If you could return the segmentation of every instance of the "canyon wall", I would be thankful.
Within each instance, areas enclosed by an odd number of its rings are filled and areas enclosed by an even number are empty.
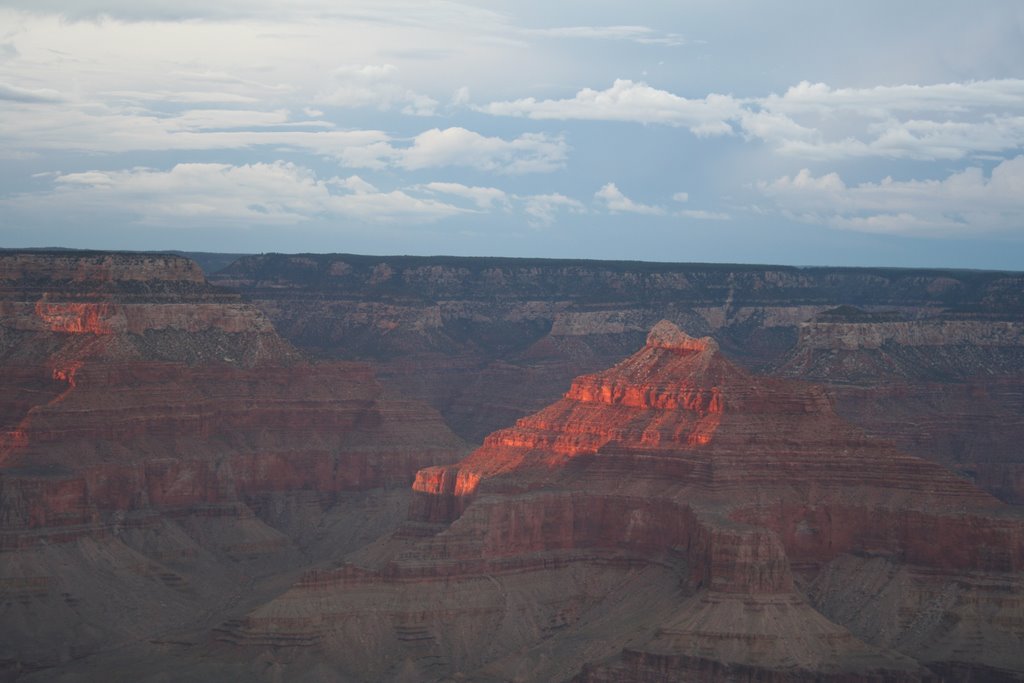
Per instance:
[[[641,350],[607,370],[576,379],[562,400],[487,437],[481,447],[457,464],[424,469],[417,477],[407,523],[389,537],[302,577],[289,591],[225,627],[207,648],[235,660],[250,675],[273,662],[292,675],[312,675],[314,663],[344,680],[801,681],[937,681],[951,675],[1014,679],[1024,675],[1018,647],[1024,632],[1024,516],[938,464],[899,452],[842,421],[824,390],[801,382],[755,376],[727,360],[712,338],[691,338],[666,320],[654,327]],[[876,586],[882,595],[864,603]]]
[[[252,301],[293,344],[319,357],[363,360],[373,364],[387,387],[435,405],[454,431],[473,443],[560,398],[575,376],[608,367],[643,344],[647,330],[661,319],[669,319],[695,335],[711,335],[736,362],[759,373],[823,383],[841,415],[874,435],[894,442],[902,450],[949,466],[1006,501],[1024,502],[1024,418],[1024,274],[949,270],[826,268],[479,258],[269,254],[243,258],[212,277]]]
[[[50,666],[209,617],[210,606],[232,599],[256,576],[292,571],[320,551],[308,546],[317,523],[339,519],[370,489],[395,504],[359,503],[359,515],[379,507],[383,526],[399,521],[406,490],[421,467],[452,461],[464,452],[463,442],[446,428],[436,411],[416,401],[385,397],[371,367],[356,362],[311,362],[278,335],[265,315],[232,293],[208,284],[197,265],[177,255],[0,253],[0,597],[4,614],[0,649],[0,676]]]
[[[1016,680],[1024,679],[1024,519],[1015,504],[1024,500],[1024,278],[1012,273],[322,255],[244,257],[208,280],[194,263],[175,255],[37,252],[0,256],[0,681],[78,681],[243,680],[879,681]]]

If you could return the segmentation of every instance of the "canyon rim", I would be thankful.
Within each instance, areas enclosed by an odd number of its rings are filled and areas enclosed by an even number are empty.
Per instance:
[[[1024,531],[1021,438],[1024,433],[1024,277],[1016,273],[308,254],[242,257],[208,275],[184,255],[23,251],[0,253],[3,425],[0,458],[0,574],[4,680],[121,680],[868,681],[1017,680],[1024,676]]]

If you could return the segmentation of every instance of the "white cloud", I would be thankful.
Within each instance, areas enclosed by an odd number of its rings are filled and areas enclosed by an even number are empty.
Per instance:
[[[163,116],[129,106],[119,107],[88,105],[53,107],[18,103],[19,111],[8,117],[0,131],[0,146],[28,151],[55,150],[104,154],[137,151],[244,149],[263,145],[294,148],[343,159],[351,150],[389,141],[391,137],[379,130],[323,130],[330,124],[320,121],[292,121],[285,110],[255,110],[196,109]],[[298,127],[322,129],[318,130],[294,130]]]
[[[697,220],[705,220],[720,221],[731,220],[731,215],[724,212],[718,212],[703,210],[683,210],[676,212],[676,215]]]
[[[52,182],[49,191],[23,194],[0,200],[0,208],[12,208],[37,214],[49,211],[80,214],[128,214],[134,222],[148,225],[198,227],[217,225],[293,225],[317,219],[342,218],[374,223],[425,223],[463,214],[522,211],[531,226],[553,225],[560,212],[583,213],[586,207],[579,201],[559,193],[527,195],[514,195],[498,188],[437,181],[386,191],[358,175],[319,177],[310,169],[282,161],[237,165],[218,163],[183,163],[166,170],[139,167],[114,171],[91,170],[86,172],[36,174],[38,179]],[[441,201],[439,194],[464,202]]]
[[[559,193],[552,193],[548,194],[531,195],[520,198],[523,202],[525,212],[529,217],[529,221],[531,225],[538,227],[551,225],[555,220],[559,212],[566,211],[573,213],[584,213],[586,209],[582,203]]]
[[[1024,110],[1024,79],[999,79],[959,83],[955,82],[927,85],[910,84],[864,88],[834,88],[824,83],[811,83],[805,80],[791,87],[781,96],[773,94],[761,100],[762,106],[771,111],[792,114],[810,111],[829,113],[841,110],[852,110],[860,113],[884,118],[897,111],[932,112],[956,112],[992,108]]]
[[[586,87],[570,99],[539,101],[532,97],[511,101],[493,102],[478,109],[484,112],[495,115],[528,117],[534,119],[625,121],[643,123],[655,123],[687,127],[696,135],[705,136],[729,134],[734,131],[728,120],[739,118],[742,113],[740,102],[728,95],[711,94],[701,99],[689,99],[630,80],[617,79],[610,88],[599,92]]]
[[[509,195],[501,189],[491,187],[467,186],[463,184],[451,182],[430,182],[417,187],[432,193],[445,194],[471,200],[480,210],[489,210],[496,207],[507,207],[509,203]]]
[[[361,107],[373,107],[384,111],[397,108],[406,114],[420,116],[431,116],[435,114],[438,103],[435,99],[403,86],[395,80],[399,69],[392,64],[346,65],[335,69],[331,81],[313,100],[318,104],[352,108]]]
[[[470,88],[467,86],[460,86],[455,92],[452,97],[451,102],[452,106],[460,107],[468,105],[471,100]]]
[[[56,90],[39,88],[35,89],[26,88],[0,83],[0,100],[29,103],[53,103],[60,102],[64,99]]]
[[[663,215],[666,211],[660,207],[638,203],[625,196],[614,183],[609,182],[595,193],[595,198],[602,200],[608,210],[613,213],[624,212],[651,215]]]
[[[224,0],[214,3],[203,0],[178,0],[171,4],[158,0],[91,0],[87,4],[76,0],[4,0],[7,6],[37,12],[59,13],[75,21],[113,18],[133,22],[195,20],[211,19],[221,21],[249,19],[265,19],[283,22],[308,21],[337,21],[399,23],[420,28],[428,28],[437,23],[470,26],[479,30],[504,26],[508,17],[496,12],[448,0],[426,3],[409,0],[346,0],[342,3],[330,0],[296,0],[283,4],[278,0]]]
[[[288,111],[283,109],[268,111],[233,109],[194,109],[183,112],[169,121],[176,129],[198,131],[213,129],[238,129],[272,127],[286,126],[290,124]],[[323,122],[313,122],[303,121],[296,124],[307,126],[311,124],[321,127],[330,125]]]
[[[353,175],[346,178],[335,178],[327,181],[328,184],[343,188],[357,194],[371,194],[379,192],[378,188],[363,179],[357,175]]]
[[[786,155],[817,159],[836,159],[854,157],[879,157],[930,160],[963,158],[972,155],[1003,152],[1024,147],[1024,79],[1007,79],[931,85],[907,85],[854,89],[802,82],[783,93],[742,99],[713,92],[702,98],[687,98],[640,83],[621,79],[602,92],[585,87],[571,99],[539,100],[532,98],[494,102],[476,109],[493,115],[526,117],[534,119],[623,121],[686,127],[697,136],[727,135],[739,128],[748,139],[760,139]]]
[[[686,192],[678,192],[673,194],[672,199],[675,201],[683,203],[687,202],[689,199],[689,194]]]
[[[461,127],[453,127],[442,130],[437,128],[423,132],[414,138],[410,147],[392,150],[385,155],[392,157],[396,165],[412,170],[426,168],[450,166],[463,166],[479,170],[514,174],[553,171],[564,167],[568,154],[568,146],[563,138],[535,133],[526,133],[510,140],[497,137],[488,137]]]
[[[793,176],[785,176],[771,182],[761,182],[757,188],[786,215],[801,221],[823,224],[838,228],[870,232],[940,235],[962,235],[1017,230],[1024,224],[1024,155],[998,163],[987,178],[981,168],[971,167],[938,180],[917,180],[897,181],[887,177],[879,183],[865,183],[848,186],[836,172],[816,177],[805,169]]]
[[[52,192],[15,196],[0,203],[32,211],[61,210],[69,213],[86,211],[125,212],[148,224],[200,227],[213,224],[264,225],[290,225],[317,218],[341,217],[370,222],[427,222],[462,213],[466,210],[436,200],[416,198],[400,190],[384,192],[356,176],[320,179],[310,170],[291,163],[278,162],[241,165],[206,163],[177,164],[167,171],[144,168],[115,171],[94,171],[56,175]]]
[[[195,109],[164,117],[140,112],[132,108],[63,107],[56,111],[40,112],[35,116],[21,114],[0,130],[0,144],[9,150],[34,151],[43,149],[101,153],[137,151],[249,149],[260,146],[284,147],[335,158],[348,167],[381,169],[391,166],[412,170],[448,166],[461,166],[483,171],[516,174],[553,171],[565,166],[570,148],[562,137],[530,132],[511,139],[484,136],[464,128],[430,129],[406,141],[375,130],[332,130],[330,122],[304,119],[293,120],[287,110]],[[39,107],[33,104],[17,104],[21,107]]]
[[[633,25],[613,25],[609,26],[578,26],[535,29],[529,29],[524,32],[530,36],[558,39],[585,39],[620,40],[652,45],[681,46],[688,42],[677,34],[659,32],[649,27]]]
[[[127,101],[135,103],[151,103],[228,104],[255,104],[261,101],[259,97],[225,92],[153,90],[148,91],[130,90],[112,90],[102,93],[103,97],[111,101]]]
[[[740,118],[745,133],[774,145],[779,152],[798,157],[818,159],[838,159],[854,157],[881,157],[926,160],[954,160],[978,154],[1003,152],[1024,147],[1024,79],[1003,79],[929,85],[880,86],[869,88],[833,88],[823,83],[802,82],[790,88],[781,96],[773,94],[756,101],[756,110],[750,110]]]

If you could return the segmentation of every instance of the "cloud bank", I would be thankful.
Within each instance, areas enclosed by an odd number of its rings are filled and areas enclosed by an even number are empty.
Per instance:
[[[949,175],[943,179],[897,181],[887,177],[879,183],[864,183],[848,186],[837,173],[815,176],[805,168],[792,177],[786,176],[759,185],[759,190],[783,212],[801,221],[866,232],[920,235],[982,234],[1018,226],[1024,223],[1024,154],[997,164],[987,176],[980,167],[972,167]]]

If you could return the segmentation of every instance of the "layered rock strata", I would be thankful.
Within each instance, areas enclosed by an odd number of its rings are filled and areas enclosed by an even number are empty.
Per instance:
[[[220,638],[258,662],[308,674],[316,661],[335,675],[359,680],[408,679],[639,681],[712,680],[922,681],[949,671],[1024,675],[1015,644],[1023,637],[1024,520],[1000,502],[944,468],[870,439],[835,416],[829,395],[812,385],[751,375],[725,359],[712,338],[691,339],[669,322],[656,325],[642,350],[609,370],[577,379],[561,401],[486,438],[484,445],[457,465],[427,468],[417,474],[409,521],[398,533],[351,556],[341,565],[308,573],[287,593],[225,628]],[[861,612],[850,605],[872,575],[858,571],[862,558],[876,558],[891,570],[879,581],[899,581],[906,590],[899,606],[876,604]],[[926,596],[945,585],[961,586],[961,598],[935,602]],[[999,638],[979,642],[978,633],[999,633]],[[984,616],[1002,609],[998,623]],[[344,645],[359,641],[358,654]]]
[[[212,607],[230,599],[256,575],[293,571],[315,547],[297,547],[298,534],[311,535],[291,518],[319,524],[354,491],[407,487],[420,467],[454,460],[465,450],[434,410],[414,401],[385,398],[369,366],[348,362],[311,363],[277,335],[267,317],[234,294],[209,285],[196,265],[182,257],[132,254],[0,253],[0,607],[4,615],[0,638],[0,674],[49,666],[209,616]],[[126,613],[123,620],[108,618],[115,604]]]
[[[894,440],[901,450],[953,467],[1005,501],[1024,501],[1024,472],[1019,446],[1024,437],[1024,280],[1019,273],[941,270],[826,268],[509,259],[378,257],[346,255],[268,255],[243,258],[217,275],[217,281],[239,289],[266,314],[292,343],[318,356],[372,361],[386,385],[435,405],[452,428],[473,443],[558,399],[576,376],[610,366],[642,344],[648,328],[665,317],[696,334],[713,336],[736,361],[754,371],[824,383],[843,417],[877,436]]]
[[[903,451],[931,459],[959,472],[1006,502],[1024,504],[1024,459],[1019,445],[1024,434],[1024,323],[1018,320],[898,320],[848,307],[826,312],[800,325],[797,344],[779,361],[775,373],[825,384],[841,415],[879,438],[890,440]]]

